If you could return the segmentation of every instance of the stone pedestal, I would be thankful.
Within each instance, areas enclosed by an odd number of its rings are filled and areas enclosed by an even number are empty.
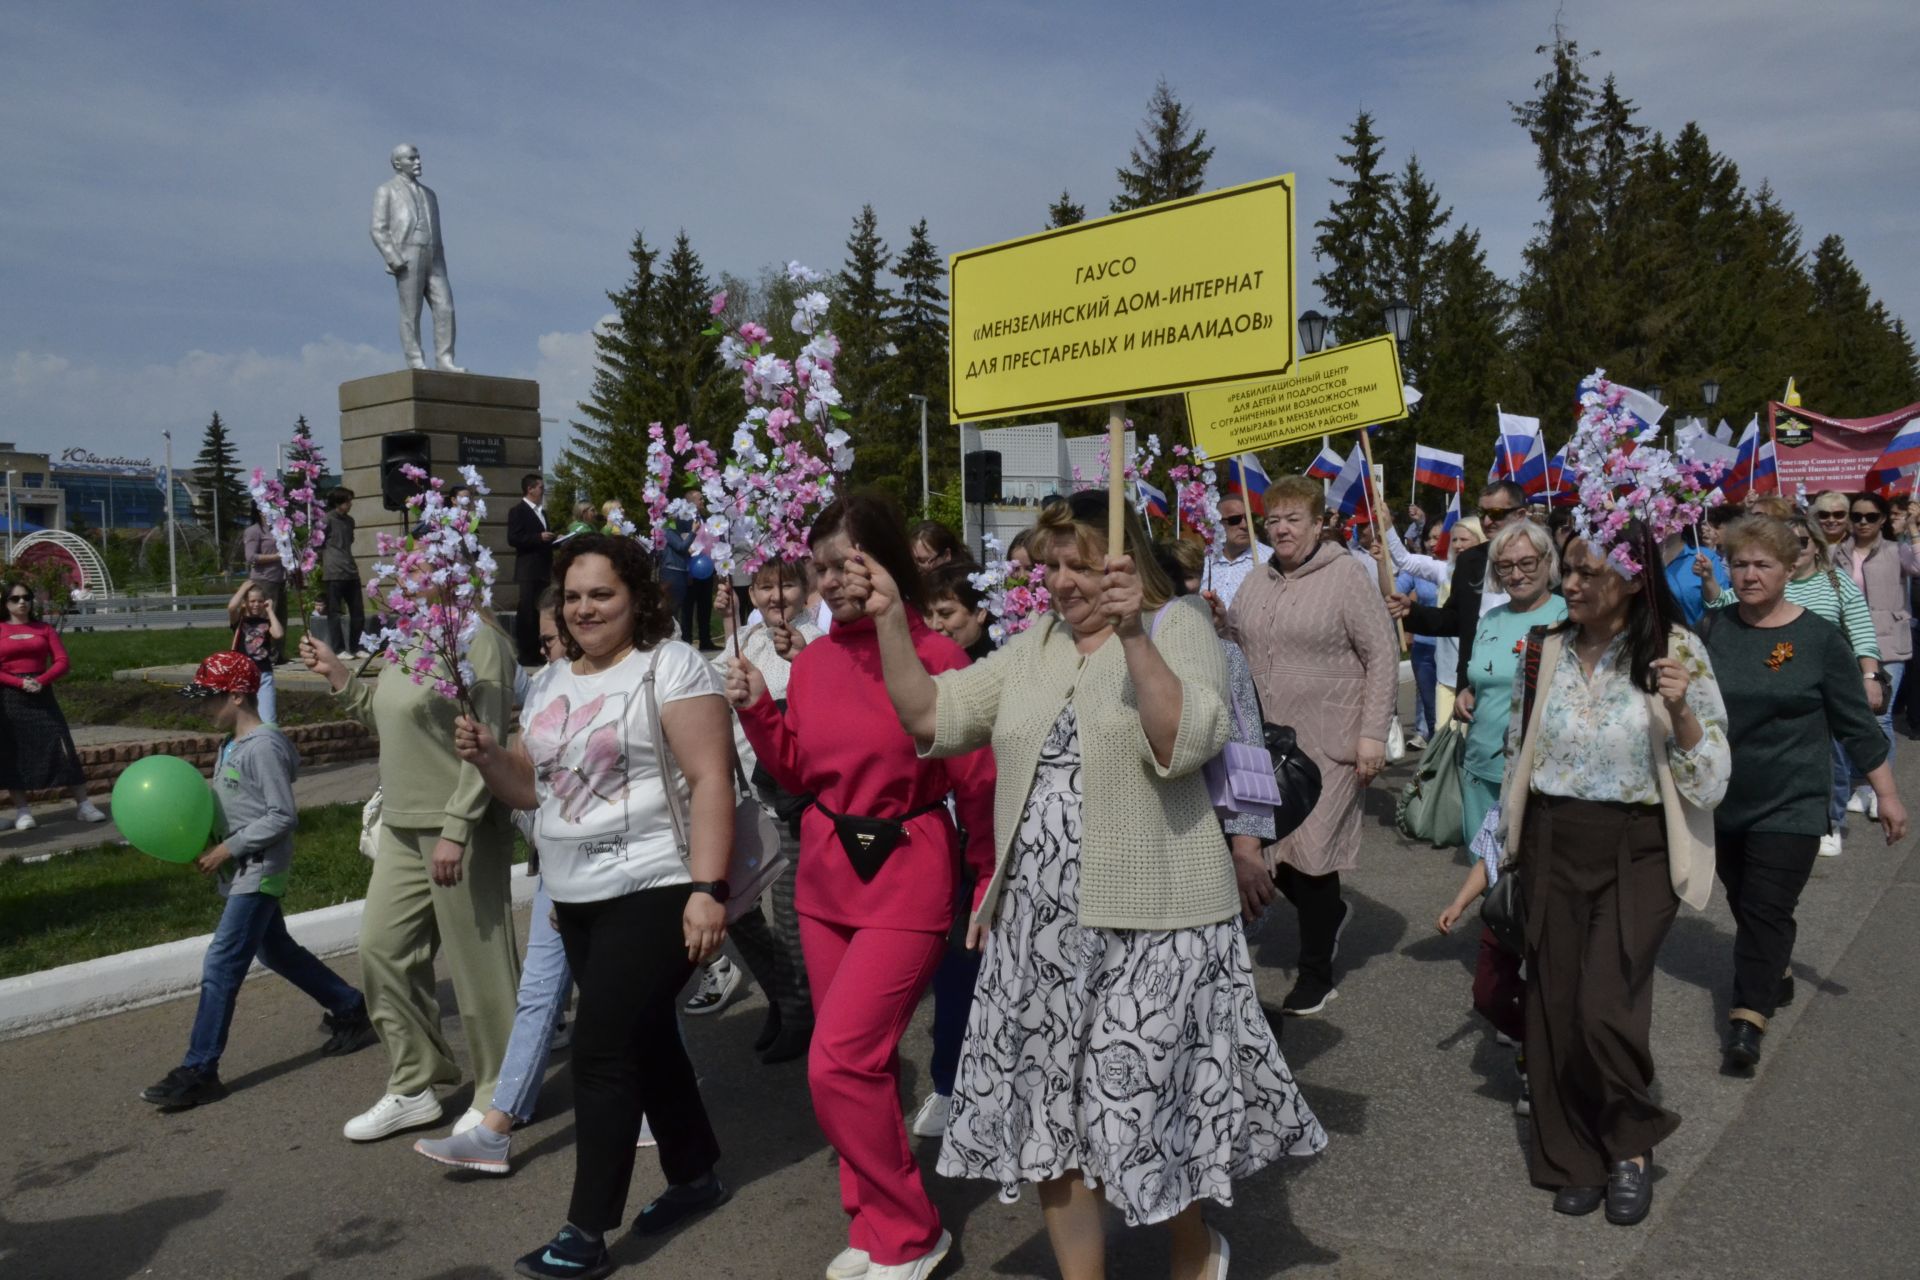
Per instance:
[[[513,579],[515,557],[506,542],[506,516],[519,500],[521,476],[543,470],[538,384],[530,380],[409,369],[346,382],[339,386],[342,484],[357,495],[351,511],[356,523],[355,554],[364,572],[375,558],[378,531],[404,532],[404,513],[385,510],[381,488],[382,439],[397,432],[417,432],[426,437],[431,472],[450,486],[460,482],[459,466],[474,465],[490,490],[481,536],[499,561],[494,604],[503,611],[518,607]]]

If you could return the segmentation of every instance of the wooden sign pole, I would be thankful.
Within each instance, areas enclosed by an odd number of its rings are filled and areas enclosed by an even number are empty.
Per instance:
[[[1116,559],[1127,554],[1125,539],[1125,475],[1127,460],[1125,449],[1126,406],[1124,402],[1113,402],[1109,408],[1108,444],[1109,462],[1108,557]],[[1110,617],[1111,624],[1117,629],[1120,619]]]
[[[1369,432],[1363,428],[1360,433],[1361,442],[1367,470],[1365,491],[1372,496],[1370,517],[1374,527],[1374,535],[1381,554],[1376,557],[1376,566],[1383,599],[1392,595],[1394,582],[1387,556],[1386,528],[1382,523],[1384,499],[1375,489],[1374,482],[1376,474],[1371,449]],[[1409,643],[1404,621],[1396,621],[1396,629],[1401,649],[1406,649]]]

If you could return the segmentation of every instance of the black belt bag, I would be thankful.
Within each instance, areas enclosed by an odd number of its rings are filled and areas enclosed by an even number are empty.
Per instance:
[[[905,836],[905,823],[913,819],[945,808],[944,799],[921,807],[895,819],[835,814],[816,798],[811,803],[833,822],[836,833],[853,869],[863,883],[870,883]]]

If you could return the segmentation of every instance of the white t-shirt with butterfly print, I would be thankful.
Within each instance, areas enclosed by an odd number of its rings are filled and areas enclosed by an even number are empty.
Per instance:
[[[611,669],[588,675],[575,672],[569,662],[550,663],[530,680],[520,718],[521,735],[534,766],[539,804],[535,835],[545,887],[558,902],[599,901],[691,879],[676,842],[650,730],[644,681],[650,665],[657,662],[655,686],[660,707],[691,697],[723,695],[721,679],[689,644],[668,640],[653,650],[631,652]],[[685,803],[687,793],[684,778],[676,767],[673,778]]]

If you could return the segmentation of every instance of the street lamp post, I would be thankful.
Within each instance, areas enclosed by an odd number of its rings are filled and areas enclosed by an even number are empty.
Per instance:
[[[110,522],[107,499],[96,500],[96,505],[100,508],[102,516],[101,535],[100,539],[103,556],[107,548],[107,532]]]
[[[1702,399],[1709,412],[1713,409],[1717,402],[1721,389],[1721,384],[1715,379],[1710,378],[1702,383],[1701,388]]]
[[[7,530],[6,541],[6,562],[11,563],[15,536],[14,523],[13,478],[16,470],[10,468],[5,471],[5,491]]]
[[[1413,318],[1413,309],[1407,302],[1395,300],[1386,304],[1383,314],[1387,329],[1394,337],[1397,344],[1404,346],[1410,335]]]
[[[175,602],[174,607],[177,611],[178,586],[175,544],[175,517],[173,501],[173,474],[171,460],[171,430],[162,432],[165,443],[165,470],[163,475],[167,531],[170,589],[170,596]]]
[[[1298,323],[1298,332],[1303,350],[1309,355],[1318,353],[1325,344],[1329,322],[1326,316],[1314,309],[1301,314]]]
[[[918,402],[920,410],[920,456],[922,479],[922,512],[926,513],[930,500],[927,419],[928,396],[910,393],[908,399]]]

